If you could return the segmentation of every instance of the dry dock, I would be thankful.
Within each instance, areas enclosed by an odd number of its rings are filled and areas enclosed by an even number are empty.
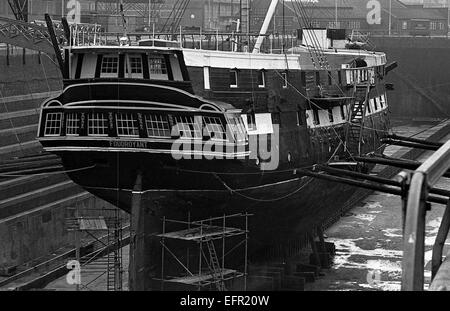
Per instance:
[[[336,247],[336,254],[331,269],[322,270],[321,275],[312,283],[306,283],[305,290],[362,291],[375,291],[400,290],[402,268],[401,264],[402,256],[403,240],[401,226],[401,197],[375,192],[367,197],[348,212],[325,232],[326,241],[334,243]],[[399,135],[417,138],[427,138],[438,132],[442,132],[450,121],[440,123],[436,121],[431,122],[414,122],[394,124],[394,131]],[[431,275],[431,249],[434,243],[444,208],[435,204],[427,217],[426,260],[426,290],[429,286]],[[106,290],[106,275],[100,260],[85,267],[81,272],[83,285],[82,290]],[[65,275],[49,283],[44,289],[49,290],[74,290],[77,286],[68,284]],[[407,157],[411,149],[406,147],[390,146],[385,151],[386,155],[396,157]],[[123,248],[123,289],[127,290],[128,247]],[[446,179],[440,182],[439,188],[446,189],[450,188],[450,181]],[[417,160],[424,160],[432,153],[427,151]],[[378,165],[374,171],[384,170],[384,166]],[[450,137],[444,134],[443,142]],[[448,253],[448,242],[444,251]]]
[[[364,200],[332,226],[325,233],[328,241],[336,244],[336,255],[332,268],[326,271],[325,275],[314,283],[309,284],[306,289],[311,290],[364,291],[368,290],[377,291],[392,291],[400,290],[401,285],[403,240],[401,218],[401,198],[390,194],[375,192]],[[426,227],[425,280],[425,290],[429,287],[431,279],[431,264],[432,250],[441,221],[444,210],[444,206],[433,204],[432,210],[427,213]],[[429,137],[432,131],[437,131],[436,127],[426,130],[430,125],[424,124],[418,126],[405,125],[394,128],[399,135],[423,138]],[[401,158],[410,148],[390,146],[384,154]],[[450,180],[442,178],[437,186],[442,189],[450,189]],[[447,254],[450,248],[450,240],[447,241],[443,254]],[[431,153],[427,152],[417,160],[424,161]],[[448,136],[441,141],[447,141],[450,137]]]

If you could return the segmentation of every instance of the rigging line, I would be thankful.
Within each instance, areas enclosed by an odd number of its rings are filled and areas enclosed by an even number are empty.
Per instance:
[[[296,170],[307,169],[313,168],[313,164],[308,166],[301,167],[282,170],[271,171],[251,172],[238,173],[226,172],[220,172],[206,171],[192,170],[173,167],[165,167],[165,168],[187,173],[206,174],[220,175],[227,176],[238,176],[259,175],[263,175],[286,173],[295,172]]]
[[[309,36],[311,40],[311,45],[307,44],[307,47],[311,49],[316,57],[319,63],[320,67],[324,68],[327,63],[326,57],[324,56],[322,52],[318,47],[320,46],[317,38],[314,32],[310,31],[309,32]],[[310,25],[309,28],[312,28],[311,22],[308,18],[307,14],[303,5],[300,1],[300,3],[296,0],[297,5],[299,6],[299,10],[301,14],[303,19],[305,20],[305,24]]]
[[[302,25],[301,17],[300,19],[298,12],[297,14],[297,9],[295,5],[293,5],[294,11],[295,11],[295,15],[296,17],[300,28],[303,28]],[[313,55],[310,49],[307,47],[308,52],[311,58],[312,63],[315,69],[316,67],[317,69]]]
[[[344,147],[344,151],[346,151],[352,159],[356,161],[351,153],[348,149],[346,145],[343,141],[339,134],[338,134],[336,130],[332,125],[331,128],[333,131],[336,137],[337,138],[338,138],[340,142],[342,142]],[[321,110],[321,109],[318,105],[311,101],[308,97],[303,94],[293,85],[288,80],[287,82],[290,86],[294,88],[294,90],[311,104],[315,106],[317,108]],[[276,73],[281,77],[282,77],[278,70],[275,70]],[[346,122],[349,123],[349,122],[350,121]]]
[[[330,66],[327,59],[326,55],[324,54],[324,50],[320,48],[319,41],[315,33],[316,32],[312,32],[312,36],[314,41],[313,46],[315,45],[316,47],[316,53],[320,53],[319,54],[323,62],[328,69]],[[301,1],[300,4],[302,6],[305,17],[305,18],[308,22],[308,24],[312,25],[312,23],[311,18],[309,18],[303,3]]]
[[[308,181],[300,187],[294,191],[288,194],[278,198],[272,199],[266,199],[254,198],[243,194],[238,191],[234,190],[227,185],[222,179],[216,175],[215,176],[223,185],[226,189],[230,191],[231,194],[237,194],[237,195],[252,201],[267,203],[280,201],[288,198],[296,194],[302,190],[311,183],[314,179],[312,178],[308,178]]]
[[[76,172],[83,171],[95,168],[98,165],[96,164],[93,165],[88,167],[85,167],[76,169],[68,170],[53,172],[44,173],[30,174],[0,174],[0,177],[25,177],[44,176],[49,176],[61,174],[72,173]]]
[[[169,24],[172,18],[172,14],[176,15],[175,14],[175,12],[180,8],[176,8],[178,7],[181,0],[176,0],[175,4],[173,6],[173,10],[170,11],[169,15],[166,20],[162,28],[161,32],[164,32],[166,30],[166,26],[169,26]],[[172,30],[173,32],[173,29]]]
[[[306,28],[311,28],[312,26],[310,21],[307,16],[307,12],[306,12],[304,7],[303,4],[296,1],[296,4],[303,20],[304,20],[304,24],[308,27]],[[312,44],[312,45],[307,44],[308,48],[309,48],[313,51],[316,56],[317,60],[318,60],[321,67],[322,67],[322,60],[321,56],[315,48],[315,45],[314,38],[311,34]]]
[[[48,80],[48,79],[45,68],[43,64],[43,62],[41,58],[41,54],[40,52],[38,53],[39,61],[40,62],[44,75],[47,86],[48,92],[51,92],[51,88],[49,83]]]
[[[325,69],[329,69],[330,67],[328,60],[322,48],[320,48],[320,43],[315,32],[310,32],[310,36],[312,36],[313,42],[313,48],[316,54],[319,55],[320,59],[322,63],[321,66]],[[308,24],[311,24],[311,21],[307,14],[305,10],[303,9],[304,14],[306,19],[308,22]],[[300,4],[302,5],[301,1]]]
[[[23,155],[25,155],[25,152],[24,152],[21,140],[19,138],[18,134],[17,129],[14,125],[14,123],[11,117],[8,117],[11,127],[11,129],[13,129],[14,134],[19,145],[19,147]],[[9,114],[9,112],[6,101],[5,100],[2,91],[0,87],[0,96],[2,100],[5,110],[6,114]]]

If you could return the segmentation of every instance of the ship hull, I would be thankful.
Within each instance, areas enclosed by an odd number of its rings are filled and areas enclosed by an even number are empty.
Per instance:
[[[163,230],[163,220],[192,221],[243,213],[251,215],[248,222],[249,237],[248,250],[248,258],[250,263],[261,262],[275,258],[283,259],[306,245],[308,233],[315,234],[317,229],[340,215],[343,208],[357,189],[343,184],[329,182],[298,175],[294,168],[276,172],[261,173],[251,167],[243,160],[230,160],[229,163],[211,161],[210,166],[205,168],[205,161],[198,161],[196,168],[192,160],[187,162],[188,166],[183,166],[183,162],[177,162],[177,168],[173,167],[169,156],[126,154],[80,152],[76,154],[70,153],[59,153],[67,169],[92,166],[93,159],[103,158],[103,165],[84,171],[69,173],[70,177],[94,195],[108,201],[131,214],[134,200],[139,197],[139,209],[149,225],[142,230],[148,237],[148,261],[154,263],[146,265],[149,269],[145,280],[159,279],[162,266],[167,275],[183,275],[183,268],[171,259],[162,265],[160,240],[156,235],[164,232],[186,229],[188,225],[180,226],[167,226]],[[198,262],[198,258],[192,252],[187,260],[186,249],[194,246],[181,242],[172,242],[171,250],[182,262]],[[244,250],[240,249],[226,262],[229,268],[242,269]],[[133,183],[139,170],[142,175],[141,189],[133,189]],[[243,219],[227,222],[226,226],[245,228]],[[239,239],[230,239],[228,249],[239,243]],[[196,263],[190,269],[197,269]]]

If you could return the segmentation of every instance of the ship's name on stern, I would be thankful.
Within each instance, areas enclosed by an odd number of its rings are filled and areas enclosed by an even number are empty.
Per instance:
[[[137,148],[146,149],[147,147],[147,146],[146,142],[140,141],[110,141],[110,147],[121,148]]]

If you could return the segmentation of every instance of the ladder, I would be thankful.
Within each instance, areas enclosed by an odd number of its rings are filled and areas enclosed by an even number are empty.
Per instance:
[[[206,243],[210,257],[210,265],[209,265],[214,281],[215,284],[218,291],[224,291],[226,290],[222,276],[222,272],[216,250],[214,244],[213,240],[207,240]]]
[[[355,83],[353,93],[354,93],[352,103],[350,109],[348,118],[349,122],[346,135],[346,140],[345,140],[347,149],[353,154],[362,155],[362,148],[364,127],[366,116],[367,108],[369,101],[369,96],[371,85],[370,76],[365,84],[358,84],[357,80]]]
[[[113,248],[108,251],[107,258],[107,291],[122,291],[122,247],[121,243],[122,239],[122,231],[119,211],[117,208],[114,212],[112,230],[108,230],[108,240],[107,244],[109,248]]]

